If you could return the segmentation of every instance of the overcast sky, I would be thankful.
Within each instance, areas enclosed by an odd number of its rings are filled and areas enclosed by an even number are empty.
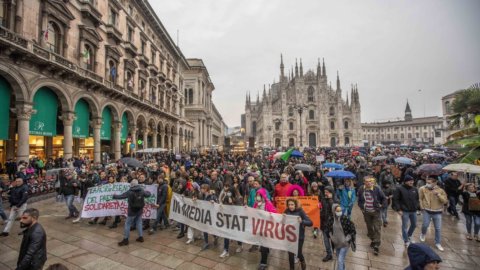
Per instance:
[[[215,87],[213,100],[229,127],[240,125],[240,114],[244,112],[245,94],[250,91],[254,100],[258,91],[263,91],[263,85],[278,81],[280,54],[283,53],[286,70],[293,66],[296,58],[303,58],[304,71],[315,68],[318,57],[325,58],[328,79],[335,85],[335,74],[339,71],[344,96],[352,83],[358,84],[362,109],[362,122],[393,120],[397,117],[403,117],[407,97],[410,102],[414,117],[428,116],[441,115],[441,97],[454,91],[480,81],[480,0],[418,0],[400,1],[370,0],[355,1],[349,0],[322,1],[314,0],[149,0],[173,39],[177,41],[177,28],[180,32],[180,47],[186,58],[203,58]]]

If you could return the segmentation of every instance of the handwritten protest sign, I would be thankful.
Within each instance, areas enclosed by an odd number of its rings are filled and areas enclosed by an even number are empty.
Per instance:
[[[199,200],[193,201],[174,192],[170,210],[170,218],[206,233],[229,239],[251,244],[297,253],[298,245],[299,222],[296,216],[285,216],[247,207],[239,206],[223,205]]]
[[[310,219],[311,219],[313,223],[313,227],[320,228],[320,212],[318,198],[317,196],[300,196],[298,197],[294,197],[300,204],[302,208]],[[286,200],[292,197],[276,197],[275,200],[277,209],[279,213],[283,213],[286,208]]]
[[[121,215],[126,216],[128,212],[128,204],[127,199],[121,200],[113,200],[112,197],[115,194],[119,195],[129,190],[131,185],[128,183],[115,183],[113,184],[108,184],[90,188],[84,201],[83,209],[81,217],[84,218],[111,216]],[[145,205],[142,217],[144,219],[156,219],[157,210],[151,206],[156,203],[157,198],[157,185],[147,185],[143,187],[152,194],[152,196],[145,198]]]

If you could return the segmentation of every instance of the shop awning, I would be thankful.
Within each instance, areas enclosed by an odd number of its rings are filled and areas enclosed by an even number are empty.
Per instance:
[[[122,117],[122,123],[121,136],[121,140],[126,140],[126,139],[128,135],[128,121],[126,113],[124,113]]]
[[[33,101],[34,105],[33,108],[37,112],[33,114],[30,120],[30,134],[34,135],[51,136],[56,136],[57,117],[58,103],[58,99],[56,95],[53,91],[46,87],[43,87],[36,92]]]
[[[0,140],[6,140],[8,139],[9,129],[10,105],[10,101],[11,91],[10,86],[7,81],[0,77]]]
[[[87,102],[83,99],[80,99],[75,106],[75,114],[76,118],[73,124],[73,129],[72,134],[74,138],[87,138],[89,135],[89,123],[90,119],[89,114],[89,106]]]
[[[105,107],[102,113],[102,124],[100,132],[101,133],[100,136],[101,140],[111,140],[111,134],[112,120],[112,116],[111,111],[109,107]]]

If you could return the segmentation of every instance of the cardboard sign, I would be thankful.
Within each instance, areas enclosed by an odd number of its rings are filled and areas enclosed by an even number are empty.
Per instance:
[[[320,228],[320,212],[318,198],[317,196],[299,196],[297,197],[276,197],[275,200],[277,209],[279,213],[283,213],[287,207],[286,204],[286,200],[289,198],[295,198],[300,204],[302,208],[308,216],[313,222],[313,227]]]

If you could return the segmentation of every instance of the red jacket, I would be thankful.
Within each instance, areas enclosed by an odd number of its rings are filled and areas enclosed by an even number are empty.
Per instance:
[[[283,183],[279,183],[275,185],[274,197],[283,197],[287,196],[289,190],[291,186],[291,183],[288,182],[283,185],[281,184]]]

